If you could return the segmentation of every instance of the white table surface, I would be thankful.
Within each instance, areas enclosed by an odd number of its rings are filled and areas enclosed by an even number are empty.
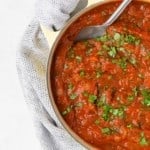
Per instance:
[[[16,56],[16,51],[21,38],[24,32],[26,27],[32,18],[33,17],[34,7],[35,0],[2,0],[0,6],[0,46],[1,50],[0,51],[0,150],[41,150],[40,145],[35,135],[34,126],[33,128],[32,120],[26,105],[24,99],[20,86],[17,75],[15,58]]]

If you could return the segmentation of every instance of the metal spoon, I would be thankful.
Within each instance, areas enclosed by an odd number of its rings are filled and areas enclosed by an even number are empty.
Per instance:
[[[76,41],[85,40],[98,37],[104,35],[106,32],[106,28],[112,24],[121,14],[132,0],[123,0],[123,1],[120,5],[116,10],[105,23],[101,25],[91,26],[85,28],[80,31],[75,40]]]

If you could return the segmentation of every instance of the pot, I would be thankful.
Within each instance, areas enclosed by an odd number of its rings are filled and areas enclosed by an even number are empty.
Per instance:
[[[90,6],[87,8],[86,8],[77,14],[71,19],[70,20],[62,30],[57,37],[53,45],[49,56],[47,68],[47,84],[48,90],[50,101],[57,116],[59,120],[62,124],[63,126],[66,130],[75,140],[88,149],[96,150],[99,149],[88,143],[78,136],[68,125],[65,121],[60,112],[55,102],[55,97],[54,97],[52,77],[53,75],[53,67],[54,65],[53,60],[55,59],[55,55],[57,47],[59,43],[59,42],[65,33],[72,24],[79,18],[83,15],[87,13],[89,11],[101,5],[112,2],[116,1],[120,1],[118,0],[105,0]],[[136,1],[150,2],[149,0],[138,0]]]

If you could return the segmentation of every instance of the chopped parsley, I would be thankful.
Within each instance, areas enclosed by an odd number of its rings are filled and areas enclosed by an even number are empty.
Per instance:
[[[103,134],[110,135],[112,133],[112,129],[111,129],[107,127],[103,128],[102,127],[101,131]]]
[[[108,121],[110,118],[110,114],[111,106],[107,105],[104,105],[103,107],[103,111],[102,118],[106,121]]]
[[[137,47],[141,42],[141,40],[140,39],[136,39],[135,44]]]
[[[97,98],[97,96],[93,94],[89,94],[88,101],[91,103],[95,103],[95,102]]]
[[[77,107],[80,108],[84,105],[83,104],[82,102],[79,102],[73,105],[68,106],[61,114],[64,116],[71,112],[73,109]]]
[[[104,52],[101,48],[99,51],[98,49],[97,55],[102,56],[104,55]]]
[[[130,95],[127,97],[128,101],[133,101],[135,97],[133,96],[135,95]]]
[[[108,47],[110,46],[104,45],[102,47],[103,50],[109,51],[110,48]]]
[[[71,112],[72,108],[73,107],[69,106],[62,112],[63,117],[64,116]]]
[[[125,36],[125,40],[124,38],[125,42],[126,42],[130,44],[139,45],[140,43],[140,39],[139,39],[133,35],[129,34],[128,34],[126,35]]]
[[[125,48],[123,47],[119,47],[118,50],[124,53],[125,53]]]
[[[106,42],[109,40],[109,35],[107,34],[104,35],[96,38],[97,41]]]
[[[141,91],[143,98],[142,104],[149,107],[150,105],[150,90],[149,89],[145,89]]]
[[[75,55],[74,50],[71,46],[68,51],[68,58],[73,58],[71,59],[75,58]]]
[[[96,78],[100,78],[102,76],[102,72],[100,71],[96,71]]]
[[[100,120],[98,118],[97,121],[96,119],[94,123],[97,125],[101,124],[100,123]]]
[[[132,94],[131,94],[127,97],[128,101],[131,101],[129,102],[133,101],[138,94],[138,88],[136,87],[132,89]]]
[[[76,99],[78,95],[75,93],[71,93],[73,94],[69,94],[71,95],[69,96],[71,100],[72,100]]]
[[[110,119],[111,118],[118,117],[122,119],[123,117],[124,119],[125,113],[124,108],[122,107],[118,108],[114,108],[111,106],[106,104],[102,107],[103,111],[102,117],[105,121],[109,121]]]
[[[81,63],[82,61],[82,57],[81,56],[77,56],[75,57],[78,63]]]
[[[88,50],[86,50],[86,55],[90,55],[92,53],[93,49],[92,48],[88,48]]]
[[[120,33],[115,33],[113,38],[115,39],[113,40],[119,41],[121,37]]]
[[[122,59],[119,59],[118,64],[123,70],[127,68],[127,60],[124,56]]]
[[[84,77],[85,75],[85,71],[83,70],[82,69],[79,73],[80,77]]]
[[[116,56],[117,52],[116,47],[112,46],[111,46],[109,50],[108,55],[114,58]]]
[[[83,106],[83,102],[79,102],[75,104],[75,107],[79,107],[79,108]]]
[[[133,125],[131,124],[129,124],[128,123],[127,128],[132,129],[133,127]]]
[[[129,60],[132,65],[136,65],[137,61],[134,57],[131,57]]]
[[[132,89],[134,96],[137,96],[138,94],[138,87],[136,87]]]
[[[112,63],[119,65],[117,66],[121,66],[119,67],[122,68],[124,71],[127,67],[127,58],[125,57],[123,57],[121,58],[117,60],[118,59],[114,59],[113,58]]]
[[[111,109],[110,110],[110,114],[111,112],[113,116],[123,118],[124,116],[124,109],[122,108],[113,108]]]
[[[68,84],[68,89],[71,90],[73,89],[74,85],[71,83]]]
[[[141,146],[148,146],[149,143],[145,136],[143,132],[140,134],[140,138],[139,142]]]
[[[134,43],[136,39],[134,36],[129,34],[130,35],[126,35],[125,38],[125,42],[130,43]]]

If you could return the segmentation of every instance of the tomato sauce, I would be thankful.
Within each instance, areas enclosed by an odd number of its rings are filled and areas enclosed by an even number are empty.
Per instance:
[[[82,16],[69,27],[60,41],[53,61],[54,62],[52,82],[54,87],[53,91],[57,106],[68,125],[72,128],[72,130],[87,142],[100,149],[107,150],[115,149],[116,150],[149,150],[150,148],[150,5],[149,3],[133,1],[129,6],[119,18],[119,19],[108,28],[106,34],[98,38],[73,43],[73,40],[79,31],[86,26],[101,24],[108,19],[108,18],[118,6],[120,2],[114,2],[100,6]]]

